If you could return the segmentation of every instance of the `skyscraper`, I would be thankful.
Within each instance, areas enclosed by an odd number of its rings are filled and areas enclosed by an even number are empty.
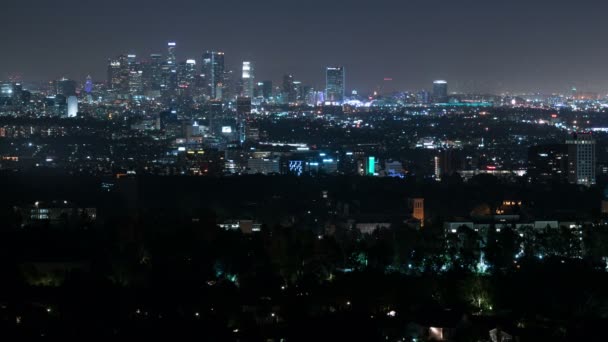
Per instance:
[[[132,96],[139,96],[143,95],[144,86],[143,79],[143,73],[141,64],[137,61],[137,57],[133,54],[129,54],[127,57],[128,68],[129,72],[128,81],[129,94]]]
[[[76,117],[78,112],[78,100],[76,96],[70,96],[68,97],[67,98],[67,117]]]
[[[90,75],[88,76],[87,76],[84,87],[84,91],[88,94],[90,94],[93,90],[94,87],[92,79]]]
[[[189,59],[184,61],[179,64],[178,71],[178,85],[180,89],[186,89],[194,87],[196,78],[197,77],[196,72],[196,61],[193,59]]]
[[[176,42],[167,42],[167,50],[168,54],[166,59],[162,66],[162,74],[161,93],[165,95],[170,95],[174,94],[177,90],[178,86],[177,63],[176,54]]]
[[[54,93],[67,97],[76,95],[76,81],[65,78],[56,81],[56,92]]]
[[[294,83],[294,79],[293,75],[289,74],[285,74],[283,78],[282,89],[283,102],[286,103],[295,103],[297,99],[297,91]]]
[[[447,103],[449,99],[448,96],[448,85],[446,81],[444,80],[437,80],[433,82],[433,102],[438,103]]]
[[[528,152],[528,162],[527,177],[532,181],[552,181],[565,182],[568,178],[569,173],[568,152],[568,146],[564,144],[547,144],[543,145],[537,145],[529,147]]]
[[[261,97],[265,98],[263,99],[265,100],[269,100],[273,95],[273,90],[272,81],[267,81],[269,80],[258,83],[259,88],[260,88]]]
[[[596,182],[596,162],[595,149],[596,141],[594,140],[591,132],[585,133],[582,132],[573,134],[572,138],[566,141],[568,148],[568,179],[570,183],[588,186],[594,185]]]
[[[237,97],[237,122],[239,134],[239,141],[244,142],[246,138],[246,133],[249,122],[251,119],[251,97]]]
[[[207,94],[212,99],[221,99],[221,88],[224,82],[224,53],[222,52],[208,51],[203,54],[202,61],[202,74],[204,75],[205,85],[207,88]]]
[[[242,83],[242,87],[241,96],[246,97],[253,98],[254,86],[254,70],[252,62],[248,61],[244,61],[242,67],[242,77],[241,81]]]
[[[168,47],[167,64],[172,65],[175,67],[177,62],[176,53],[176,43],[174,42],[168,42],[167,47]]]
[[[147,96],[154,97],[160,96],[161,85],[163,84],[163,56],[160,54],[150,54],[149,60],[145,61],[142,66],[144,83],[144,89]]]
[[[326,82],[325,101],[334,104],[341,104],[344,102],[345,94],[345,71],[344,67],[326,67]]]
[[[107,70],[108,78],[108,88],[120,94],[127,94],[129,86],[128,82],[129,78],[129,72],[128,59],[126,55],[120,55],[115,58],[109,59],[108,64],[108,72]]]

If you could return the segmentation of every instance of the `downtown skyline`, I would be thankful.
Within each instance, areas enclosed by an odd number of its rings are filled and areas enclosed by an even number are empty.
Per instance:
[[[280,80],[283,74],[290,73],[303,82],[318,87],[324,85],[324,67],[342,64],[348,70],[347,91],[371,92],[382,86],[385,78],[393,78],[392,90],[428,89],[434,79],[447,79],[450,84],[450,91],[494,93],[511,92],[563,92],[573,87],[602,94],[608,92],[608,73],[603,66],[608,54],[608,49],[598,43],[607,30],[599,15],[604,4],[570,6],[564,1],[526,3],[517,1],[506,4],[488,4],[478,1],[461,1],[449,3],[410,1],[407,5],[381,0],[372,8],[356,0],[347,5],[309,0],[309,6],[298,7],[293,4],[270,1],[254,4],[240,4],[234,0],[221,3],[176,1],[169,4],[163,1],[135,2],[118,8],[115,1],[105,2],[105,7],[90,1],[85,5],[69,0],[61,0],[62,7],[41,3],[35,7],[12,2],[0,16],[0,25],[19,30],[6,37],[6,44],[12,47],[11,53],[4,56],[0,68],[2,78],[17,74],[25,81],[44,81],[65,76],[82,82],[89,73],[97,81],[105,80],[105,66],[108,58],[123,53],[134,53],[144,59],[152,53],[163,53],[167,41],[176,40],[178,61],[193,58],[199,60],[205,50],[225,51],[227,68],[236,71],[243,60],[250,60],[256,63],[256,79]],[[443,6],[444,10],[436,12],[436,6]],[[63,21],[68,25],[53,25]]]

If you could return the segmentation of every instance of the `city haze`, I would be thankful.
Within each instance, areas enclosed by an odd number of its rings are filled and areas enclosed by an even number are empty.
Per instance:
[[[595,1],[514,1],[506,2],[484,1],[328,1],[312,0],[304,2],[271,0],[248,2],[231,0],[221,1],[86,1],[60,0],[52,2],[35,0],[30,2],[8,1],[0,13],[0,21],[6,49],[0,62],[0,77],[19,75],[26,81],[55,79],[65,76],[82,82],[89,73],[95,81],[106,81],[107,58],[123,53],[136,53],[140,58],[156,52],[165,53],[166,41],[177,41],[177,59],[195,58],[199,61],[204,50],[226,51],[226,66],[236,71],[243,60],[255,60],[258,78],[279,81],[286,72],[305,82],[321,88],[324,84],[324,67],[328,65],[345,65],[347,72],[347,90],[372,91],[384,86],[383,78],[393,78],[390,88],[401,90],[429,88],[433,79],[450,80],[450,91],[496,93],[509,92],[550,92],[565,91],[572,87],[604,94],[608,88],[608,71],[605,65],[608,58],[608,46],[602,43],[608,31],[603,16],[608,4]]]

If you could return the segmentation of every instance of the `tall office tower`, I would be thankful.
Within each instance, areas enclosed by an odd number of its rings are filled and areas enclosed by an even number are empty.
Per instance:
[[[195,81],[197,76],[196,73],[196,61],[193,59],[188,59],[188,60],[181,62],[178,67],[178,87],[181,89],[186,89],[191,88],[195,86]]]
[[[301,81],[293,81],[293,86],[295,90],[295,101],[296,103],[300,103],[304,101],[305,99],[306,88],[302,83]]]
[[[203,54],[202,61],[202,73],[204,76],[204,82],[207,89],[207,95],[212,99],[221,99],[222,88],[224,83],[224,53],[222,52],[208,51]]]
[[[137,61],[137,57],[133,54],[129,54],[127,57],[128,68],[129,72],[128,77],[128,84],[129,94],[132,96],[139,96],[143,95],[144,87],[143,74],[142,65]]]
[[[433,102],[438,103],[447,103],[449,99],[448,96],[448,85],[446,81],[442,80],[437,80],[433,82]]]
[[[0,83],[0,105],[14,105],[23,104],[24,101],[26,101],[24,95],[26,96],[27,92],[24,92],[21,83],[13,82],[9,82],[7,83]]]
[[[297,91],[295,87],[293,75],[289,74],[285,74],[283,78],[282,90],[283,102],[286,103],[295,103],[297,99]]]
[[[76,117],[78,112],[78,100],[76,96],[68,96],[67,99],[67,117]]]
[[[427,90],[422,90],[416,93],[416,102],[420,104],[428,104],[430,101],[430,96]]]
[[[149,96],[156,97],[160,95],[161,84],[163,83],[163,74],[162,72],[163,58],[161,54],[151,54],[148,60],[144,62],[142,66],[143,74],[143,80],[145,93]]]
[[[566,141],[568,148],[568,179],[570,183],[588,186],[594,185],[596,182],[596,160],[595,151],[596,141],[594,140],[591,132],[585,133],[582,132],[573,134],[572,138]]]
[[[458,153],[454,149],[446,148],[448,149],[440,150],[434,158],[435,180],[440,181],[443,179],[452,175],[463,168],[459,159]]]
[[[143,71],[139,68],[134,68],[129,71],[129,94],[132,96],[143,96],[144,92]]]
[[[121,55],[117,57],[110,59],[108,65],[108,88],[120,94],[127,94],[129,86],[128,82],[129,76],[129,70],[128,59],[126,55]]]
[[[84,89],[85,93],[90,94],[93,90],[94,87],[92,79],[90,75],[88,75],[85,82]]]
[[[538,181],[544,182],[551,181],[565,182],[568,178],[568,146],[564,144],[547,144],[545,145],[538,145],[529,147],[528,152],[528,161],[527,176],[530,180],[535,182]]]
[[[251,98],[247,97],[237,97],[237,122],[239,133],[239,139],[241,142],[245,142],[247,127],[251,119]]]
[[[259,88],[260,86],[260,95],[257,95],[263,97],[264,100],[268,100],[272,98],[273,96],[273,88],[272,81],[265,81],[258,83]]]
[[[338,105],[344,103],[345,93],[345,71],[344,67],[326,67],[326,81],[325,100],[330,103]]]
[[[134,54],[128,54],[127,57],[127,62],[129,66],[130,69],[135,67],[136,64],[137,66],[137,56]]]
[[[161,67],[162,80],[160,88],[161,94],[167,96],[173,95],[177,91],[178,85],[177,65],[176,54],[176,42],[168,42],[167,46],[168,50],[167,58]]]
[[[1,84],[0,85],[0,98],[7,99],[9,99],[13,97],[14,95],[14,87],[12,83],[3,83]]]
[[[241,96],[245,97],[254,98],[254,70],[252,62],[248,61],[244,61],[242,67],[242,76],[241,80],[242,86]]]
[[[176,52],[176,43],[174,42],[168,42],[167,47],[168,45],[167,64],[171,65],[175,68],[177,63]]]
[[[55,93],[67,97],[76,95],[76,81],[67,79],[68,78],[63,78],[61,79],[56,81],[55,86],[56,84],[56,89]]]
[[[235,99],[239,93],[238,86],[237,88],[237,83],[240,83],[240,76],[237,76],[233,70],[225,70],[223,76],[223,82],[220,87],[218,87],[217,93],[218,97],[225,100],[228,99]]]

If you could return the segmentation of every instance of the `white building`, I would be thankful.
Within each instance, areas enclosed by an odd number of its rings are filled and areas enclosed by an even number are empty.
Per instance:
[[[78,112],[78,100],[76,96],[69,96],[67,99],[67,116],[70,117],[76,117]]]

